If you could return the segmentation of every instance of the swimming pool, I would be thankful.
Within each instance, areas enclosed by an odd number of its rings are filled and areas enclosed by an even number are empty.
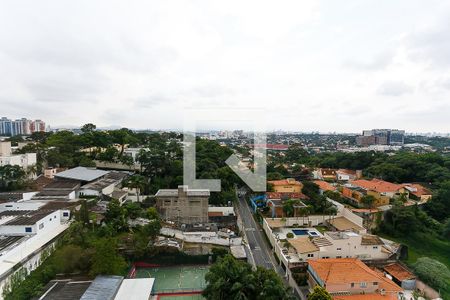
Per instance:
[[[310,232],[306,229],[293,229],[292,232],[296,235],[300,236],[304,235],[308,235],[308,232]]]
[[[292,232],[297,236],[303,236],[308,235],[312,237],[317,237],[321,235],[316,232],[316,231],[305,229],[292,229]]]

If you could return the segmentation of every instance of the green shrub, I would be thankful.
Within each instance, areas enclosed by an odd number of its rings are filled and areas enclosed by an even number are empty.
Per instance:
[[[436,260],[427,257],[423,257],[418,259],[414,265],[414,269],[415,273],[419,276],[419,278],[436,289],[444,289],[448,288],[448,285],[450,281],[450,271],[447,266]]]

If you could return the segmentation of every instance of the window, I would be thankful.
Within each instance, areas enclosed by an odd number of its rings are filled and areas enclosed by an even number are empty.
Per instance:
[[[338,248],[335,250],[340,251],[342,250],[342,248]]]
[[[69,215],[69,213],[67,212],[63,212],[63,216],[65,217],[68,217]]]
[[[336,256],[336,258],[342,258],[342,256]]]
[[[367,283],[365,282],[361,282],[360,285],[361,288],[366,288],[367,287]]]
[[[378,249],[378,246],[373,246],[373,249]]]
[[[353,283],[351,283],[351,287],[353,288],[355,284]]]
[[[30,227],[25,227],[25,232],[32,232],[32,228]]]
[[[13,205],[6,205],[6,207],[13,207]]]
[[[373,282],[374,287],[375,286],[378,286],[378,282]]]
[[[314,257],[314,254],[308,254],[307,257]]]
[[[43,229],[44,227],[44,223],[40,223],[42,224],[39,224],[39,229]]]

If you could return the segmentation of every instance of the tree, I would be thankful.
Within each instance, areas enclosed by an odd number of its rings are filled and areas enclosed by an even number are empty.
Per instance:
[[[450,181],[446,181],[441,184],[439,189],[434,193],[432,198],[425,205],[425,209],[429,215],[437,220],[442,222],[446,219],[450,217],[450,212],[448,208],[450,207]]]
[[[361,201],[367,209],[368,208],[372,208],[376,200],[376,198],[372,195],[364,195],[361,199]]]
[[[9,191],[19,189],[23,187],[26,177],[26,173],[20,166],[14,165],[5,165],[0,167],[0,191]]]
[[[117,231],[123,231],[127,229],[127,223],[125,217],[125,211],[123,207],[121,207],[120,202],[116,199],[112,199],[108,205],[107,210],[105,215],[105,219],[107,223],[111,224],[113,228]]]
[[[85,200],[84,199],[81,203],[80,212],[79,210],[80,221],[85,225],[89,225],[90,221],[89,215],[89,211],[87,207],[87,201]]]
[[[159,214],[156,209],[155,207],[151,207],[147,209],[147,218],[151,220],[155,219],[159,219],[160,218]]]
[[[221,300],[230,299],[253,299],[257,300],[270,299],[291,299],[291,296],[285,287],[280,277],[273,271],[258,267],[256,271],[253,271],[251,265],[244,262],[238,261],[230,255],[225,255],[216,262],[205,276],[207,286],[202,295],[207,299]]]
[[[94,276],[102,274],[105,275],[122,275],[127,267],[127,263],[125,262],[124,258],[117,253],[117,244],[115,240],[110,238],[103,238],[98,240],[94,243],[95,253],[92,259],[92,266],[90,271],[90,275]]]
[[[136,189],[137,201],[140,202],[140,191],[144,189],[147,183],[147,179],[144,176],[140,175],[134,175],[130,177],[124,182],[124,184],[125,186],[131,188]]]
[[[444,225],[443,232],[443,237],[450,240],[450,218],[449,218]]]
[[[326,291],[326,289],[320,286],[316,285],[312,293],[308,295],[308,300],[332,300],[332,298],[330,294]]]

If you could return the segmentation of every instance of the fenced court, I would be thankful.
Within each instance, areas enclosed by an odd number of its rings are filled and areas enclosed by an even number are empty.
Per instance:
[[[153,288],[153,293],[158,295],[183,292],[197,292],[202,291],[206,287],[205,276],[208,271],[208,266],[202,266],[199,265],[195,266],[185,266],[163,267],[136,267],[133,273],[133,277],[138,278],[155,278],[155,282]],[[172,295],[176,300],[195,299],[202,299],[199,295],[192,294],[188,295]],[[166,297],[162,297],[163,300],[173,300]]]
[[[161,294],[157,296],[158,298],[156,299],[161,300],[204,300],[204,299],[200,293],[196,294],[171,294],[169,295]]]

